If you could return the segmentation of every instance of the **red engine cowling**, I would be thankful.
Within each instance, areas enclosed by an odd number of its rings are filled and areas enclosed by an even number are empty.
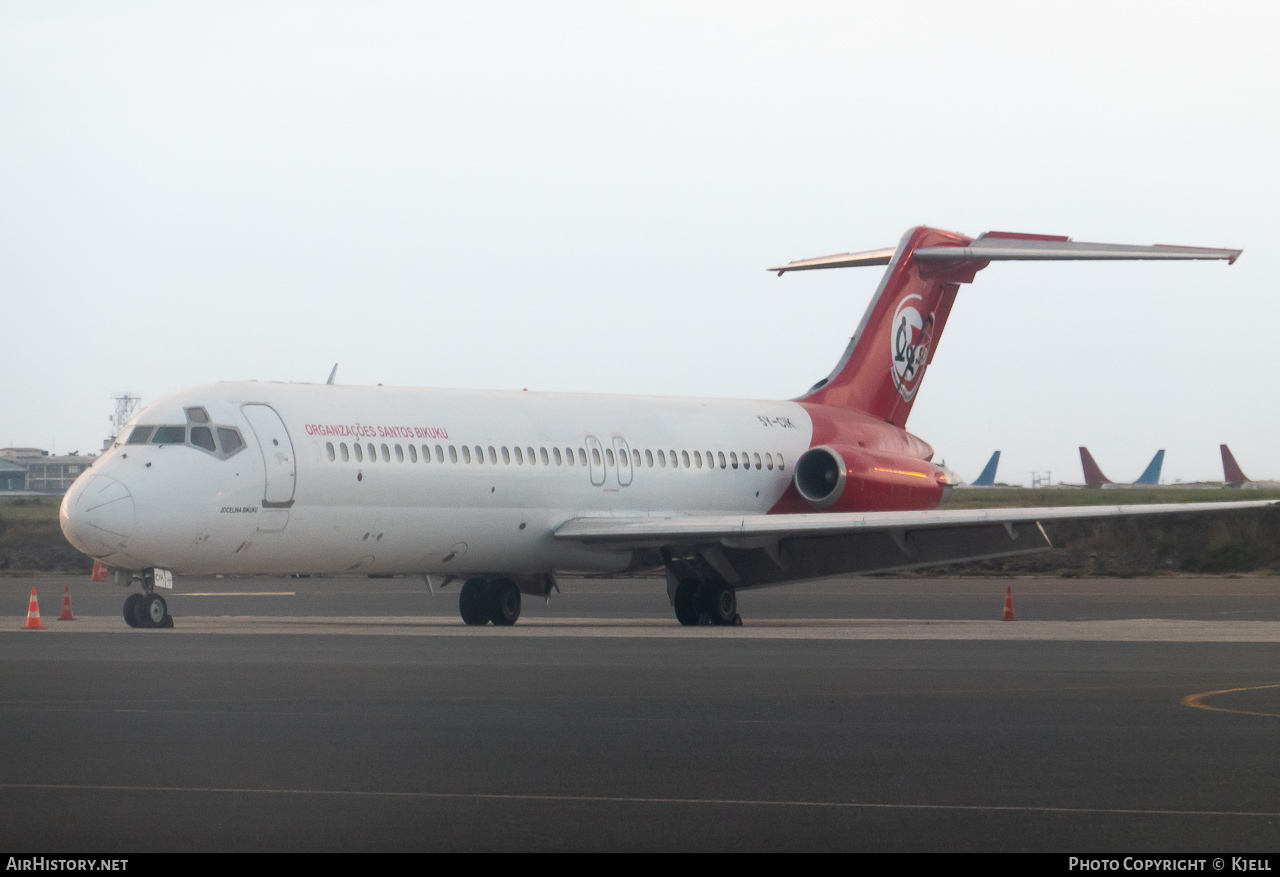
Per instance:
[[[924,510],[936,508],[950,492],[942,469],[922,459],[887,454],[864,449],[830,445],[810,448],[797,460],[792,481],[801,496],[816,509],[835,511],[873,511]]]

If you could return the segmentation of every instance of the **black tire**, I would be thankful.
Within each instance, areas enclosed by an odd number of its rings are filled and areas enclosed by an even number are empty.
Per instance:
[[[492,584],[489,595],[490,609],[490,619],[495,626],[510,626],[515,624],[520,617],[521,607],[521,594],[515,583],[508,579],[497,579]]]
[[[137,616],[135,615],[135,611],[138,604],[143,599],[144,595],[140,593],[129,594],[124,603],[123,610],[123,615],[126,622],[130,627],[136,628],[140,626]]]
[[[134,614],[138,627],[149,628],[158,628],[166,626],[165,622],[168,617],[167,604],[161,596],[152,592],[151,594],[143,595],[134,608]]]
[[[708,615],[712,623],[720,625],[734,625],[738,616],[736,608],[736,593],[732,587],[724,583],[712,584],[706,589],[703,609]]]
[[[459,611],[465,624],[471,626],[480,626],[485,624],[489,621],[490,609],[488,600],[489,582],[482,578],[474,578],[469,580],[464,584],[459,597]]]
[[[703,612],[698,600],[698,582],[685,580],[678,584],[674,597],[674,608],[677,619],[682,626],[694,626],[700,623]]]

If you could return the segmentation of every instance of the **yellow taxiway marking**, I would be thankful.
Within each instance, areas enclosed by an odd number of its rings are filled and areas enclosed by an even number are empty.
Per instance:
[[[167,793],[326,796],[358,798],[384,798],[408,800],[479,800],[525,802],[577,802],[596,803],[817,808],[889,810],[1020,812],[1071,814],[1092,814],[1272,818],[1280,817],[1280,812],[1162,809],[1156,808],[1104,808],[1047,806],[856,802],[718,798],[701,798],[532,794],[357,790],[158,786],[91,784],[0,783],[0,789],[9,789]]]
[[[1219,690],[1189,695],[1181,699],[1181,704],[1188,707],[1212,711],[1241,714],[1274,717],[1280,717],[1280,713],[1275,713],[1245,710],[1211,706],[1203,702],[1207,698],[1232,693],[1280,688],[1280,684],[1263,685]]]
[[[243,592],[236,591],[234,592],[178,592],[173,596],[194,597],[230,597],[253,596],[296,596],[296,592],[292,591],[285,592],[275,591]]]

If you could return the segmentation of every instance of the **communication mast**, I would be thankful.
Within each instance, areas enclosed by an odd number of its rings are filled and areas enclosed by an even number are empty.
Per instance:
[[[108,450],[115,441],[136,411],[142,397],[126,392],[122,392],[111,397],[115,403],[115,413],[108,417],[112,424],[110,436],[104,441],[103,450]]]

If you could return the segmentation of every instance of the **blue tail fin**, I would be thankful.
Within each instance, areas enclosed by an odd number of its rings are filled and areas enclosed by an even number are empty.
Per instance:
[[[972,482],[972,486],[993,486],[995,482],[995,476],[1001,452],[997,450],[993,454],[977,479]]]
[[[1165,451],[1162,449],[1157,452],[1142,475],[1133,483],[1140,485],[1157,485],[1159,482]]]

